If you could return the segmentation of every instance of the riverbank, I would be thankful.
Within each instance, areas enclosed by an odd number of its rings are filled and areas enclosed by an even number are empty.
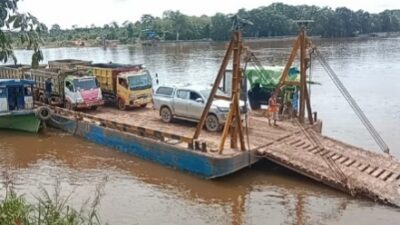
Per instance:
[[[97,40],[93,39],[88,40],[84,40],[76,39],[78,40],[64,41],[47,42],[42,45],[42,48],[74,48],[97,47],[106,47],[104,48],[127,46],[154,46],[166,44],[176,44],[199,43],[223,43],[226,41],[216,41],[209,39],[183,40],[163,40],[151,42],[147,41],[126,43],[122,43],[117,40],[107,40],[105,43],[107,44],[102,43]],[[348,40],[353,40],[369,38],[373,39],[376,38],[378,39],[383,38],[396,38],[400,37],[400,32],[381,32],[377,33],[374,33],[358,35],[353,37],[332,37],[310,36],[312,39],[331,40],[339,40],[343,39]],[[288,41],[293,40],[297,37],[294,35],[292,36],[282,36],[260,37],[244,37],[244,40],[249,43],[271,42],[276,41]]]

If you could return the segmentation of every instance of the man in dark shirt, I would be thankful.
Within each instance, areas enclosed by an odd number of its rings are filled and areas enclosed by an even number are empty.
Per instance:
[[[53,86],[51,79],[52,78],[47,78],[45,82],[45,92],[46,102],[49,103],[50,103],[51,96],[52,92],[52,84]]]

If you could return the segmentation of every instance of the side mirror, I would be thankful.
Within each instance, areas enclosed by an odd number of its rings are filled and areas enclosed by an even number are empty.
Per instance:
[[[197,98],[195,101],[198,103],[202,103],[203,105],[204,101],[202,98]]]

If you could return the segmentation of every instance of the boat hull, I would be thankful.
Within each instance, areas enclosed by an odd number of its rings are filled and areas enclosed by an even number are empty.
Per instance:
[[[36,117],[34,113],[30,114],[16,115],[6,115],[0,116],[0,129],[6,129],[20,131],[35,133],[39,132],[41,121],[40,119]]]
[[[250,151],[230,156],[216,156],[176,146],[152,139],[125,132],[107,128],[85,121],[76,121],[72,119],[57,116],[53,114],[53,118],[49,122],[50,126],[60,129],[67,132],[84,138],[92,142],[109,147],[149,160],[183,171],[200,176],[204,178],[209,179],[220,177],[231,174],[239,170],[249,166],[257,162],[260,158],[256,156],[255,152]]]

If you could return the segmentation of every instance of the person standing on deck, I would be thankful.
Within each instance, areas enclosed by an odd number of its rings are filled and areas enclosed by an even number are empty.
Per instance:
[[[278,118],[279,105],[280,105],[277,101],[277,96],[275,92],[270,98],[268,102],[268,120],[270,127],[271,125],[271,121],[273,118],[274,122],[274,126],[277,126],[277,124],[276,122]]]
[[[283,103],[283,109],[281,115],[284,119],[286,114],[287,114],[289,119],[292,119],[293,113],[292,101],[291,97],[292,95],[292,91],[288,90],[286,91],[285,91]]]
[[[296,117],[297,117],[298,108],[299,102],[299,97],[298,90],[296,89],[293,94],[292,103],[292,111],[293,109],[292,113],[293,115],[291,116]]]
[[[47,78],[45,82],[45,103],[46,103],[50,104],[51,102],[52,87],[53,85],[51,79],[52,78]]]

